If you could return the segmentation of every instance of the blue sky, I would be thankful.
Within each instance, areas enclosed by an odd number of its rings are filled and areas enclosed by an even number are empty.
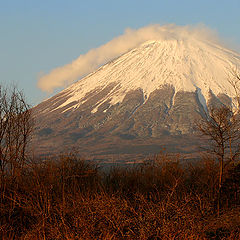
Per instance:
[[[192,25],[201,23],[218,32],[220,36],[228,42],[231,48],[234,48],[240,52],[240,0],[204,0],[198,1],[188,0],[167,0],[163,1],[159,0],[127,0],[115,1],[103,0],[99,1],[95,0],[84,1],[78,0],[44,0],[40,1],[34,0],[10,0],[6,1],[0,0],[0,82],[6,84],[15,83],[18,87],[24,91],[27,101],[32,105],[36,104],[60,90],[58,89],[52,94],[42,92],[37,86],[38,76],[42,73],[46,73],[55,68],[66,64],[72,61],[89,50],[97,47],[122,34],[126,28],[139,28],[151,24],[161,24],[174,23],[178,25]]]

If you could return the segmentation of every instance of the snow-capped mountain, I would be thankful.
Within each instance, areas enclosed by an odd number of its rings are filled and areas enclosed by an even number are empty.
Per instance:
[[[127,141],[137,141],[137,139],[159,138],[163,136],[185,134],[194,132],[193,126],[196,119],[208,112],[209,105],[218,102],[225,104],[233,104],[234,91],[228,80],[230,76],[230,71],[240,65],[240,58],[239,54],[209,41],[199,40],[189,35],[186,39],[173,38],[165,40],[154,40],[146,42],[106,64],[53,97],[43,102],[34,108],[35,115],[37,119],[36,133],[34,139],[42,148],[59,148],[63,146],[73,146],[84,145],[107,141],[111,142],[111,138]]]

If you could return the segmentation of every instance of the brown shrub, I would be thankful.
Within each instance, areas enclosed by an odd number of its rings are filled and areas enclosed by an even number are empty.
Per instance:
[[[9,183],[6,187],[4,200],[1,199],[0,218],[0,235],[2,239],[225,239],[238,239],[240,224],[238,201],[234,205],[230,210],[226,204],[219,219],[216,216],[216,210],[214,206],[216,197],[215,180],[217,174],[214,166],[215,162],[207,159],[195,165],[182,165],[178,157],[162,155],[144,164],[130,168],[114,168],[107,172],[101,172],[97,166],[80,159],[75,154],[70,154],[32,164],[23,169],[17,179],[17,185]],[[234,202],[234,197],[229,200]]]

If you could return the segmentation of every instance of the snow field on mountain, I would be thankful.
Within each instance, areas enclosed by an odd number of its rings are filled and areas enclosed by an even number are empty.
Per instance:
[[[110,84],[116,84],[97,104],[92,113],[96,112],[101,104],[107,101],[112,105],[121,102],[129,91],[141,88],[147,100],[151,93],[165,85],[169,85],[173,86],[175,90],[175,94],[180,91],[197,92],[201,103],[205,109],[209,98],[209,89],[216,95],[223,93],[231,97],[235,95],[232,87],[228,81],[230,71],[240,65],[240,55],[234,52],[214,43],[196,39],[189,35],[185,39],[179,38],[163,40],[152,40],[144,43],[103,66],[93,73],[90,74],[69,87],[62,92],[68,99],[64,103],[57,107],[57,109],[76,101],[77,103],[69,108],[76,108],[85,102],[84,98],[88,93],[103,89]]]

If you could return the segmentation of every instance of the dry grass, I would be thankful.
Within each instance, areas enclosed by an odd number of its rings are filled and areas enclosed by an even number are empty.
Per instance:
[[[237,167],[231,169],[234,179],[229,176],[226,182],[228,186],[235,186],[223,193],[222,212],[219,218],[216,217],[216,183],[217,175],[215,163],[208,159],[194,166],[182,166],[178,157],[172,157],[162,154],[152,161],[130,169],[115,168],[107,173],[101,172],[98,167],[81,160],[73,155],[60,156],[56,159],[32,164],[21,170],[21,174],[15,177],[5,176],[1,178],[1,189],[0,216],[0,233],[1,239],[144,239],[239,239],[240,221],[239,213],[240,203],[235,199],[239,199],[239,182],[236,186],[237,172]]]

